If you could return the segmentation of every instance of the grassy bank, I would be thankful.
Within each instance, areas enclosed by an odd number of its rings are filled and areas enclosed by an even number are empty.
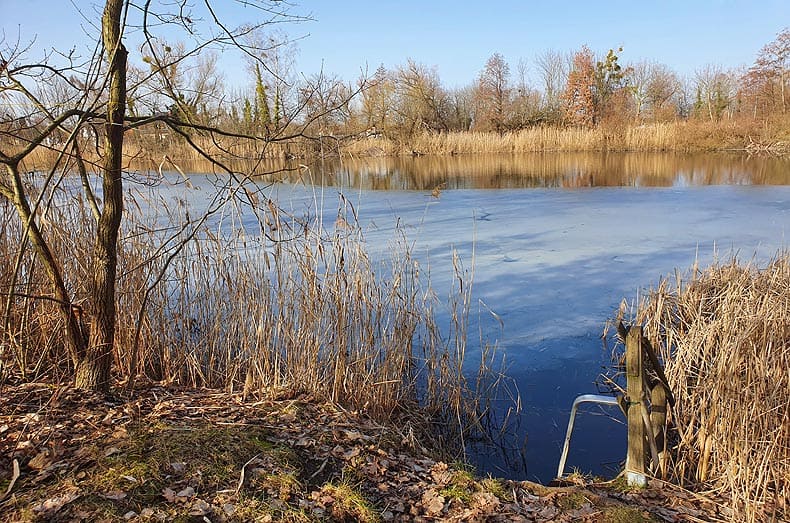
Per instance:
[[[671,413],[672,432],[669,440],[670,464],[667,479],[698,491],[713,492],[725,499],[738,521],[786,521],[790,514],[790,333],[790,252],[780,252],[772,262],[762,269],[733,261],[714,265],[703,270],[695,269],[687,279],[665,280],[639,303],[633,314],[637,323],[642,323],[651,342],[660,349],[669,381],[677,402]]]

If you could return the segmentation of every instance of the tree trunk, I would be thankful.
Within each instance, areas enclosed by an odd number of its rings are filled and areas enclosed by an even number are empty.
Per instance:
[[[19,172],[18,165],[14,163],[5,165],[12,184],[13,193],[9,195],[25,228],[25,232],[46,272],[53,286],[54,297],[57,301],[59,310],[64,321],[66,344],[67,349],[74,365],[78,365],[85,353],[87,342],[85,334],[76,315],[59,266],[34,217],[23,188],[23,183]],[[9,304],[6,310],[11,310]]]
[[[108,0],[103,13],[102,26],[103,44],[109,60],[109,94],[105,127],[104,162],[102,171],[103,185],[103,206],[97,227],[97,234],[93,257],[92,318],[93,322],[88,350],[77,366],[75,383],[77,387],[105,392],[109,390],[116,320],[115,289],[117,266],[117,243],[123,208],[122,159],[124,136],[124,121],[126,102],[126,72],[127,52],[121,41],[121,15],[124,1],[120,0]]]

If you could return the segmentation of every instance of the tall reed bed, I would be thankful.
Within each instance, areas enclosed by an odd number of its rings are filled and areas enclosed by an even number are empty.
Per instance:
[[[199,150],[174,133],[167,131],[159,133],[143,133],[136,131],[129,134],[125,143],[125,168],[140,171],[164,169],[172,170],[175,165],[187,172],[215,172],[224,170],[217,164],[252,175],[271,173],[273,164],[295,158],[319,158],[323,152],[327,156],[337,156],[337,140],[326,139],[321,141],[298,137],[280,142],[265,143],[251,139],[216,137],[197,135],[190,138]],[[47,145],[41,144],[25,159],[24,170],[49,170],[63,152],[69,158],[74,150],[62,144]],[[80,153],[90,171],[101,169],[100,153],[91,140],[83,141]]]
[[[728,500],[734,520],[757,521],[786,521],[790,513],[790,254],[780,252],[765,268],[759,270],[750,264],[717,263],[703,270],[694,270],[687,282],[677,276],[672,281],[664,280],[641,301],[634,312],[634,321],[643,324],[647,335],[660,352],[666,367],[666,374],[677,401],[672,413],[673,437],[670,441],[670,479],[694,489],[711,492]]]
[[[457,444],[465,430],[475,430],[488,396],[499,384],[494,355],[487,350],[479,363],[480,375],[466,379],[466,328],[471,282],[470,272],[458,261],[449,304],[452,321],[442,328],[435,323],[434,307],[441,305],[402,231],[396,232],[389,255],[373,260],[352,208],[344,203],[336,223],[322,224],[318,208],[305,216],[289,216],[271,202],[251,198],[254,206],[239,214],[239,205],[229,205],[206,221],[195,220],[200,214],[183,202],[157,214],[163,202],[137,200],[127,201],[127,219],[120,247],[117,337],[114,371],[120,387],[134,379],[180,385],[292,396],[304,393],[361,411],[383,421],[407,418],[451,422],[443,436]],[[54,304],[46,298],[50,291],[46,277],[29,250],[19,251],[24,244],[11,209],[5,206],[0,241],[0,285],[9,301],[3,325],[2,379],[70,381],[72,370],[61,341],[62,324]],[[47,212],[48,237],[63,265],[77,304],[86,294],[91,268],[87,266],[92,216],[72,199],[71,205],[53,206]],[[13,261],[19,257],[21,266],[15,272]]]
[[[553,126],[538,126],[502,134],[491,132],[463,132],[423,133],[406,139],[394,140],[382,136],[346,143],[341,150],[347,156],[403,155],[416,153],[433,155],[454,154],[547,152],[620,151],[650,152],[661,151],[683,152],[754,148],[755,143],[770,143],[777,149],[777,140],[788,140],[786,128],[778,124],[768,125],[746,119],[714,121],[686,120],[613,126],[604,124],[589,128]]]

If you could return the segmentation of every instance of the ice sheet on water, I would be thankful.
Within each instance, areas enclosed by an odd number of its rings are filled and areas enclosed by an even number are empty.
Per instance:
[[[474,293],[505,322],[502,333],[498,323],[481,318],[490,339],[496,339],[507,354],[527,406],[521,429],[530,434],[527,452],[530,469],[526,476],[546,480],[553,474],[571,402],[576,395],[595,391],[593,383],[605,359],[600,334],[607,319],[611,317],[622,299],[634,300],[638,292],[679,268],[685,272],[696,261],[707,265],[717,254],[724,259],[737,252],[741,259],[765,261],[786,245],[790,218],[790,186],[714,186],[673,188],[625,188],[501,190],[460,190],[443,192],[439,201],[422,192],[358,192],[356,206],[362,224],[374,224],[367,237],[372,249],[383,249],[396,220],[406,225],[416,246],[415,253],[422,263],[430,262],[432,283],[436,289],[450,288],[452,248],[457,250],[470,266],[474,251]],[[624,452],[616,445],[585,454],[583,444],[571,454],[573,465],[600,471],[600,462],[617,460]],[[586,441],[590,448],[622,431],[609,420],[594,419],[582,422],[603,433]]]
[[[424,268],[430,268],[431,283],[441,297],[449,292],[452,275],[452,250],[456,249],[467,267],[474,265],[474,295],[503,320],[504,328],[484,311],[479,319],[485,338],[496,340],[507,354],[511,373],[518,383],[525,405],[519,437],[529,433],[527,473],[510,469],[510,475],[549,480],[554,472],[571,403],[578,394],[594,392],[594,382],[605,360],[600,333],[622,299],[633,300],[638,292],[678,268],[685,272],[696,260],[707,265],[718,254],[725,259],[735,252],[743,259],[766,260],[786,245],[790,219],[790,186],[734,186],[631,188],[466,190],[444,190],[438,200],[425,191],[372,191],[349,189],[343,194],[354,207],[373,255],[387,256],[397,224],[405,228],[409,240],[414,242],[414,254]],[[622,458],[624,446],[600,444],[623,435],[612,421],[594,418],[580,422],[579,432],[587,422],[593,432],[569,456],[569,466],[601,472],[601,462]],[[318,202],[325,224],[334,224],[340,201],[338,188],[313,188],[297,185],[274,185],[268,195],[299,216]],[[510,464],[489,457],[480,463],[482,471],[507,472]],[[469,331],[477,332],[477,323]]]

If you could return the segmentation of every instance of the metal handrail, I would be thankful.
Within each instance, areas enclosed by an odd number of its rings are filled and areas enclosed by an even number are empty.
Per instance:
[[[580,404],[585,403],[595,403],[604,405],[617,406],[619,400],[615,397],[592,394],[585,394],[577,397],[574,401],[572,407],[562,453],[559,464],[557,478],[562,478],[564,473],[565,466],[574,424],[576,413]]]

